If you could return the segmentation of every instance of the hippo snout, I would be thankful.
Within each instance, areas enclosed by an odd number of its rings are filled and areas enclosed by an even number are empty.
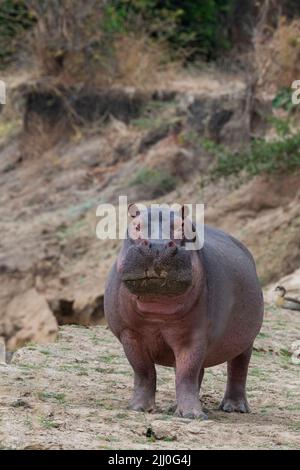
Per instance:
[[[164,294],[168,295],[184,293],[192,283],[192,269],[190,257],[188,253],[184,248],[177,246],[175,242],[171,240],[158,242],[149,240],[142,240],[129,248],[125,257],[121,277],[122,281],[131,292],[137,295],[158,294],[162,295]]]

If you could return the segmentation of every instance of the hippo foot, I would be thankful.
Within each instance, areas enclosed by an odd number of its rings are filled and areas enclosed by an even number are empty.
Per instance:
[[[130,404],[128,405],[128,409],[139,412],[149,412],[149,413],[157,411],[156,410],[156,408],[155,403],[144,402],[132,400]]]
[[[208,416],[204,413],[199,403],[199,406],[189,407],[179,407],[178,405],[175,411],[175,416],[185,418],[191,419],[195,419],[208,420]]]
[[[229,413],[232,412],[249,413],[250,409],[248,404],[246,398],[240,399],[234,399],[224,398],[221,403],[219,407],[219,409]]]

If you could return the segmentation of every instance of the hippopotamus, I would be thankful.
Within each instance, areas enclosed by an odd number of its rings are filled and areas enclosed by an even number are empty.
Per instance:
[[[188,249],[184,229],[178,237],[178,228],[184,227],[189,219],[181,212],[164,209],[159,211],[158,225],[168,216],[170,228],[167,238],[162,230],[157,230],[155,239],[146,235],[144,229],[155,209],[148,208],[141,211],[135,210],[121,249],[107,279],[104,300],[105,315],[110,328],[122,345],[126,356],[134,371],[134,389],[129,408],[138,411],[150,412],[155,410],[156,376],[155,364],[175,368],[176,380],[176,404],[173,410],[178,417],[207,419],[200,402],[199,395],[202,379],[206,368],[227,362],[227,386],[219,408],[226,412],[237,412],[246,413],[250,411],[246,395],[246,378],[254,340],[261,328],[263,317],[263,296],[252,255],[244,245],[232,236],[218,229],[204,225],[204,243],[199,249]]]

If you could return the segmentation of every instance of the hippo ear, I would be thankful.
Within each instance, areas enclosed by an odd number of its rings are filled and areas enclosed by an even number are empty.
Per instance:
[[[128,205],[128,212],[129,216],[133,218],[141,214],[140,213],[140,212],[137,206],[133,203],[132,203]]]

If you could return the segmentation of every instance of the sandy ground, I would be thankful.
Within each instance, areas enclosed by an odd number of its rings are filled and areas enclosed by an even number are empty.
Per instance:
[[[226,369],[224,365],[206,370],[202,391],[203,406],[209,417],[209,421],[202,421],[176,418],[167,413],[167,408],[174,400],[174,374],[172,369],[159,367],[157,403],[160,411],[152,415],[126,410],[132,387],[132,373],[121,347],[106,326],[89,327],[67,326],[61,328],[57,342],[46,346],[30,345],[17,351],[10,365],[0,365],[0,448],[5,449],[208,449],[291,449],[300,448],[300,394],[299,389],[300,365],[293,364],[290,351],[292,343],[299,339],[300,312],[281,311],[271,306],[267,311],[262,331],[257,339],[248,378],[248,396],[252,411],[249,415],[223,413],[217,409],[223,394],[226,378]]]

